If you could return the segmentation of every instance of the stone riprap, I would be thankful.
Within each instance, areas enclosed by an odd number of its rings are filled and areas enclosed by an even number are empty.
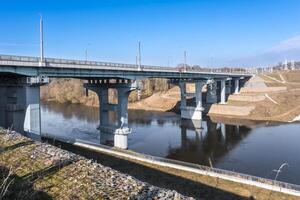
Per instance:
[[[194,199],[182,195],[177,192],[157,187],[138,180],[126,174],[117,171],[85,158],[45,143],[37,142],[23,136],[15,132],[7,131],[2,129],[0,132],[0,147],[1,151],[0,162],[1,169],[7,169],[12,171],[11,180],[14,179],[8,189],[5,197],[9,199],[19,196],[26,198],[43,198],[48,199],[45,197],[56,199]],[[31,186],[24,189],[24,185]]]

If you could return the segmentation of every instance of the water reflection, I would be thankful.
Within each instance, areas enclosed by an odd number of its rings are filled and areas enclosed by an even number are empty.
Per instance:
[[[297,141],[300,141],[299,124],[268,126],[254,128],[238,125],[228,125],[220,122],[216,123],[212,122],[209,118],[203,120],[200,127],[198,122],[194,122],[190,120],[182,120],[179,115],[172,113],[141,111],[142,110],[129,110],[129,125],[133,129],[133,133],[128,136],[128,143],[129,149],[137,152],[195,163],[209,166],[211,161],[214,167],[232,170],[263,177],[271,178],[275,175],[271,171],[278,168],[282,162],[288,162],[290,166],[286,171],[280,174],[279,180],[300,184],[300,175],[298,172],[300,165],[300,159],[298,155],[300,148]],[[42,132],[52,137],[59,136],[65,136],[108,145],[113,145],[113,135],[100,133],[97,129],[99,122],[99,109],[78,105],[52,104],[42,104]],[[109,117],[114,121],[116,116],[112,113]]]
[[[222,124],[218,124],[211,122],[208,118],[207,120],[202,122],[202,129],[196,130],[192,127],[190,122],[183,122],[181,126],[181,146],[174,148],[169,148],[167,157],[173,159],[178,159],[188,162],[196,163],[204,165],[210,165],[209,160],[211,160],[214,165],[218,163],[218,161],[232,149],[245,137],[250,133],[251,129],[246,127],[234,126]]]

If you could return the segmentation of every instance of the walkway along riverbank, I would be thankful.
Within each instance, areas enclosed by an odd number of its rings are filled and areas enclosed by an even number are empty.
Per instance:
[[[271,180],[243,174],[219,169],[211,168],[194,164],[173,160],[137,153],[130,151],[125,151],[116,149],[102,145],[69,138],[61,138],[54,138],[56,140],[71,144],[75,146],[108,155],[123,159],[172,174],[174,174],[190,178],[193,177],[197,181],[219,187],[220,189],[232,192],[242,196],[249,197],[256,199],[269,199],[272,195],[272,199],[297,199],[300,195],[300,186]],[[212,184],[212,180],[219,182],[216,185]]]

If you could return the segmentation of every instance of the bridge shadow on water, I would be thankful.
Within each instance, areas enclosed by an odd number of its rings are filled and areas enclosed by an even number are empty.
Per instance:
[[[185,178],[181,176],[167,173],[163,172],[158,169],[147,167],[137,163],[135,163],[112,156],[92,151],[61,142],[55,142],[55,145],[59,145],[60,147],[64,149],[83,156],[89,159],[95,160],[101,164],[112,168],[123,173],[128,174],[132,176],[141,181],[149,183],[155,186],[165,188],[171,190],[175,190],[184,195],[196,198],[197,199],[223,200],[242,199],[255,199],[252,197],[248,198],[214,187]]]

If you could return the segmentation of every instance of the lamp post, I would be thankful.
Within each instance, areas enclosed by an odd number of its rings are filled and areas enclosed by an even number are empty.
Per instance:
[[[40,66],[43,64],[44,60],[44,43],[43,28],[43,18],[41,14],[40,15]]]
[[[184,51],[184,72],[187,72],[187,51]]]
[[[141,62],[141,43],[139,40],[138,45],[138,71],[142,71]]]

